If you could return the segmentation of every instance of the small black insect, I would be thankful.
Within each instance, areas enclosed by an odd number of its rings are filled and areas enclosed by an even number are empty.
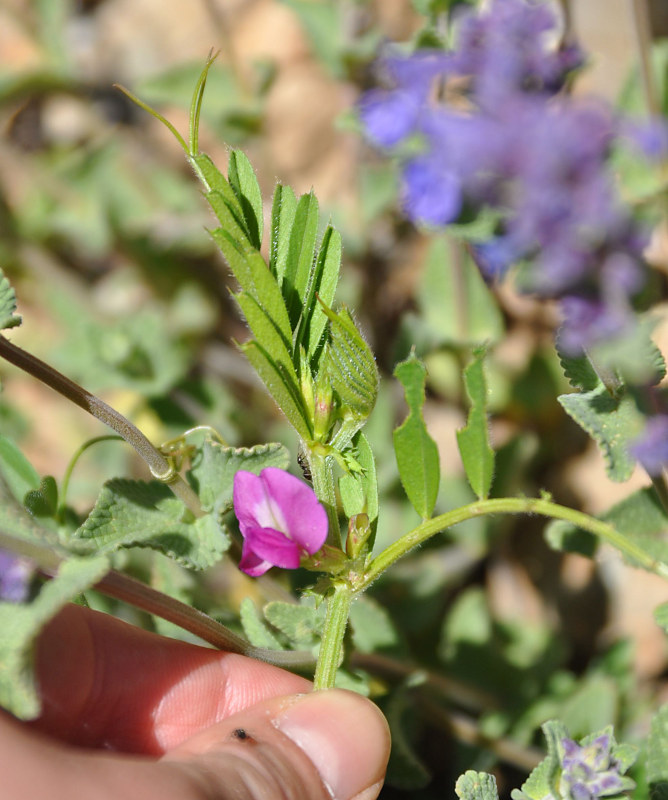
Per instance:
[[[304,454],[299,450],[297,457],[298,463],[302,470],[305,480],[312,482],[312,475],[309,467],[308,462]]]
[[[247,732],[243,728],[239,728],[234,730],[233,735],[236,738],[240,740],[246,740],[251,738]]]

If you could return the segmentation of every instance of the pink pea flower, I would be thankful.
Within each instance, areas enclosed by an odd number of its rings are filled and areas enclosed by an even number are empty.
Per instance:
[[[252,577],[260,576],[273,566],[294,570],[299,566],[302,555],[312,555],[320,549],[326,540],[328,529],[327,515],[312,489],[294,476],[278,468],[267,467],[258,475],[242,470],[235,473],[233,495],[234,507],[244,541],[239,568]]]

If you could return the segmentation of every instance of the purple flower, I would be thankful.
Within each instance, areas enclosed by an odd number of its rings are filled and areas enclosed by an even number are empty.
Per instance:
[[[29,585],[33,570],[31,563],[26,559],[16,555],[9,551],[0,549],[0,599],[15,603],[23,602],[28,597]]]
[[[659,414],[649,418],[644,431],[630,446],[630,452],[642,465],[649,475],[656,476],[661,474],[664,466],[668,464],[668,415]]]
[[[568,788],[570,797],[574,800],[593,800],[597,798],[616,795],[623,791],[626,787],[620,771],[620,764],[611,754],[612,741],[609,734],[604,733],[586,745],[580,745],[568,738],[564,738],[561,743],[564,753],[562,764],[563,771],[562,778]]]
[[[326,540],[328,529],[328,520],[326,512],[311,488],[292,475],[278,468],[267,467],[258,475],[242,470],[236,473],[234,479],[233,497],[234,507],[244,541],[239,568],[247,574],[254,577],[261,575],[273,566],[289,569],[298,568],[302,555],[312,555],[320,549]]]

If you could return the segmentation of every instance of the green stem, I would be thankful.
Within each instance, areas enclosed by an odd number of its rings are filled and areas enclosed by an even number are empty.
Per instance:
[[[354,595],[352,588],[347,583],[339,582],[333,584],[333,592],[327,600],[327,611],[314,678],[314,690],[326,689],[334,687],[336,674],[341,658],[343,642],[348,620],[350,608]]]
[[[98,443],[106,441],[123,441],[122,437],[115,435],[103,435],[88,440],[79,447],[72,456],[63,476],[59,496],[59,502],[56,516],[59,521],[62,521],[66,506],[66,501],[69,485],[74,468],[80,458],[89,448]]]
[[[611,544],[639,566],[656,573],[668,580],[668,565],[657,561],[650,556],[641,548],[609,524],[578,511],[554,503],[546,499],[530,498],[502,498],[498,499],[481,500],[445,513],[424,522],[392,544],[372,560],[360,584],[355,587],[357,591],[365,590],[378,576],[399,559],[434,535],[456,524],[470,519],[499,513],[524,514],[536,514],[567,521],[578,527],[590,532]]]
[[[202,512],[198,496],[173,468],[173,466],[139,429],[120,413],[49,365],[0,336],[0,356],[47,385],[110,427],[135,449],[148,466],[153,476],[168,485],[176,496],[197,516],[201,516]]]

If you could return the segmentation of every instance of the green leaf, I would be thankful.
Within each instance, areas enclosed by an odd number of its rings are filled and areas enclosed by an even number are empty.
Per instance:
[[[464,247],[447,235],[437,235],[432,238],[424,263],[423,273],[418,290],[417,303],[427,326],[437,336],[439,341],[461,345],[474,345],[499,339],[503,331],[503,320],[497,302],[482,278],[479,270]]]
[[[34,684],[32,658],[35,640],[46,623],[55,616],[62,607],[100,580],[110,568],[106,557],[91,558],[73,558],[63,563],[55,577],[43,586],[35,599],[29,604],[16,604],[0,602],[0,628],[2,632],[0,639],[0,705],[21,719],[32,719],[40,714],[39,694]]]
[[[366,513],[373,531],[378,517],[378,489],[375,459],[367,438],[360,430],[353,440],[353,456],[362,470],[344,474],[339,480],[339,489],[342,505],[345,515],[349,518],[357,514]],[[373,546],[372,540],[369,544],[369,551]]]
[[[308,359],[313,358],[321,341],[327,322],[327,317],[322,307],[321,303],[328,307],[333,303],[340,272],[342,247],[340,233],[329,225],[326,230],[310,277],[296,339],[296,343],[305,347]],[[321,302],[317,302],[316,296]]]
[[[654,559],[659,562],[668,563],[668,543],[665,539],[665,534],[668,529],[668,516],[653,488],[649,487],[635,492],[606,511],[600,518],[639,546]],[[548,526],[546,533],[548,541],[552,546],[589,557],[595,554],[598,541],[591,535],[578,535],[578,529],[564,521],[554,521]],[[632,562],[636,566],[641,566]]]
[[[282,285],[285,273],[292,229],[297,206],[297,200],[292,188],[278,183],[275,188],[272,206],[271,239],[270,260],[269,265],[272,273],[280,285]]]
[[[458,778],[455,787],[455,791],[458,797],[462,800],[498,800],[498,792],[494,776],[490,774],[468,770]]]
[[[275,362],[258,342],[251,341],[239,346],[242,350],[275,401],[290,423],[304,440],[308,440],[312,438],[311,424],[306,414],[300,392],[291,375]]]
[[[24,503],[29,512],[36,517],[42,517],[51,518],[55,516],[58,506],[58,489],[55,479],[51,476],[47,476],[40,481],[39,489],[28,492],[24,499]]]
[[[389,612],[377,601],[365,594],[359,597],[351,607],[350,621],[355,651],[366,653],[398,651],[400,643],[399,636]]]
[[[251,598],[247,597],[242,600],[240,608],[240,620],[246,637],[253,646],[279,650],[285,648],[257,609]]]
[[[233,150],[230,154],[228,168],[228,176],[229,182],[236,196],[243,213],[246,227],[251,244],[259,250],[261,246],[263,234],[263,205],[261,191],[254,171],[246,155],[241,150]]]
[[[226,204],[231,214],[238,220],[239,226],[243,228],[244,214],[236,195],[229,182],[218,169],[208,155],[202,153],[191,158],[192,165],[208,192],[215,192],[219,194]]]
[[[617,396],[612,396],[601,383],[597,388],[586,392],[561,395],[558,400],[564,409],[595,441],[601,450],[604,457],[607,473],[611,480],[621,482],[627,480],[633,471],[635,462],[628,450],[629,443],[641,434],[646,420],[638,409],[634,398],[629,392],[622,392]]]
[[[337,313],[323,305],[323,310],[330,322],[330,342],[322,362],[322,366],[330,377],[332,387],[339,399],[343,416],[364,420],[370,415],[375,403],[378,391],[379,377],[372,351],[359,332],[349,312],[344,308]]]
[[[456,432],[458,446],[469,483],[479,499],[487,499],[493,479],[495,454],[490,444],[487,411],[487,388],[484,373],[485,350],[475,351],[473,360],[464,370],[464,382],[471,404],[466,427]]]
[[[397,365],[393,373],[404,388],[409,413],[403,424],[394,430],[393,436],[395,453],[401,481],[409,500],[419,515],[425,519],[431,516],[437,497],[440,480],[440,471],[438,447],[427,431],[422,412],[425,396],[426,367],[412,354],[408,359]]]
[[[650,794],[653,800],[665,800],[668,796],[668,760],[665,756],[668,752],[668,704],[663,704],[652,718],[650,732],[647,742],[647,779],[650,789]]]
[[[191,568],[200,569],[208,567],[220,559],[229,546],[229,540],[220,527],[214,515],[210,514],[195,519],[165,484],[155,481],[147,482],[113,478],[104,485],[90,515],[71,536],[67,544],[98,553],[110,553],[122,548],[137,546],[155,549]]]
[[[561,739],[570,737],[568,731],[563,724],[555,720],[550,720],[541,727],[546,738],[548,752],[545,758],[531,773],[522,786],[520,791],[514,790],[511,795],[514,800],[544,800],[549,799],[560,800],[561,795],[558,789],[558,785],[561,769],[561,761],[563,754],[561,746]]]
[[[27,492],[39,489],[40,478],[37,472],[14,442],[4,436],[0,435],[0,473],[7,483],[14,497],[22,504]]]
[[[299,605],[278,601],[274,601],[267,604],[264,608],[264,614],[267,621],[275,628],[283,633],[297,649],[302,649],[312,647],[319,641],[325,618],[326,609],[324,603],[317,607],[306,605],[306,600]]]
[[[302,196],[298,202],[291,230],[287,256],[281,287],[289,313],[291,329],[295,330],[303,310],[308,286],[313,266],[318,225],[318,200],[312,192]]]
[[[289,349],[282,332],[276,324],[254,297],[245,292],[241,292],[234,296],[245,318],[247,324],[256,341],[261,344],[267,354],[291,379],[294,384],[298,384],[297,376]]]
[[[285,446],[279,443],[271,443],[258,445],[251,448],[238,448],[228,447],[207,439],[193,456],[188,478],[199,497],[204,510],[220,513],[231,507],[232,503],[234,475],[239,469],[258,474],[263,469],[270,466],[286,469],[289,463],[289,454]]]
[[[17,305],[15,293],[4,273],[0,268],[0,330],[12,328],[21,324],[22,320],[20,316],[15,314]]]

